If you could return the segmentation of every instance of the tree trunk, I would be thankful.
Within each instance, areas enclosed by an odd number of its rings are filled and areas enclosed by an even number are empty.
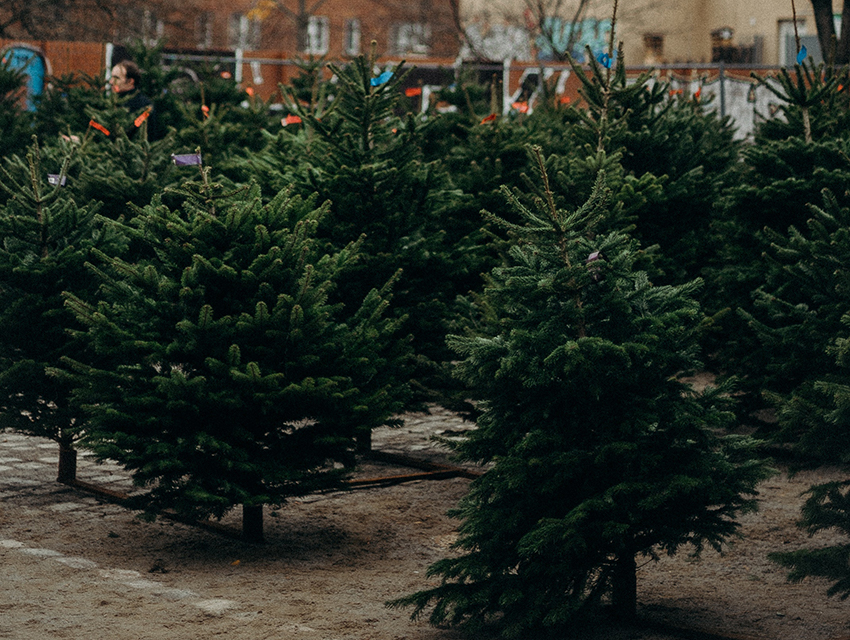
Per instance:
[[[263,505],[243,505],[243,520],[242,535],[244,541],[251,542],[260,543],[264,542],[263,529]]]
[[[843,3],[842,16],[842,25],[841,36],[838,42],[835,57],[835,63],[837,66],[850,64],[850,2],[846,1]]]
[[[298,53],[303,53],[306,51],[308,43],[308,37],[309,21],[310,15],[305,13],[300,13],[296,19],[296,48]]]
[[[77,459],[77,451],[67,444],[59,443],[59,457],[57,481],[66,484],[72,484],[76,481]]]
[[[637,598],[636,571],[636,561],[634,553],[626,552],[617,558],[612,580],[612,604],[614,615],[623,620],[631,620],[636,616]]]
[[[835,33],[832,8],[832,0],[811,0],[816,24],[818,39],[821,49],[822,58],[826,61],[830,60],[834,53]]]
[[[372,449],[372,444],[371,437],[372,435],[370,427],[363,429],[358,429],[355,434],[356,448],[356,452],[360,454],[368,454]]]

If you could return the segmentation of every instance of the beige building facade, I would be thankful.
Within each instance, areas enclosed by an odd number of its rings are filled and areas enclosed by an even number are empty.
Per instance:
[[[747,64],[784,65],[796,58],[792,0],[619,0],[615,39],[623,42],[627,65],[724,62]],[[538,59],[557,59],[556,50],[573,41],[573,55],[581,55],[586,44],[595,52],[607,51],[613,6],[613,0],[588,0],[579,11],[579,0],[460,0],[462,20],[467,33],[468,44],[463,55],[498,59],[511,58],[519,61],[528,56]],[[812,7],[809,0],[796,0],[797,31],[813,55],[819,55]],[[523,41],[519,33],[525,33],[525,49],[515,44],[512,53],[506,45]]]

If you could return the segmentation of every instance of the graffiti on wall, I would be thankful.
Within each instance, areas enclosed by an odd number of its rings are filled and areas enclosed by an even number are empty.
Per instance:
[[[44,58],[38,50],[28,45],[20,44],[5,49],[2,53],[2,64],[11,70],[20,72],[24,75],[25,91],[25,108],[29,110],[35,110],[35,98],[41,95],[44,88],[46,74],[47,70]]]
[[[478,56],[491,60],[502,60],[506,59],[523,60],[530,60],[532,56],[528,33],[525,28],[504,24],[489,25],[472,22],[466,29],[465,33],[466,37],[461,53],[461,58],[470,58]]]
[[[589,18],[575,23],[555,17],[545,19],[541,34],[537,36],[535,44],[538,48],[538,60],[553,60],[559,57],[556,53],[561,54],[568,52],[576,60],[580,62],[586,62],[586,47],[589,47],[596,57],[607,50],[611,31],[611,19],[605,19],[600,20]],[[572,33],[572,46],[569,45]]]

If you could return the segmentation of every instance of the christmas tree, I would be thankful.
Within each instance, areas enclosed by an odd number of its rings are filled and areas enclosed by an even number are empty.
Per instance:
[[[322,200],[331,200],[331,207],[318,232],[331,248],[339,248],[363,235],[362,256],[356,266],[341,277],[339,299],[349,305],[400,269],[402,273],[394,292],[394,313],[409,317],[406,326],[413,336],[413,347],[419,357],[418,381],[434,374],[434,365],[451,357],[443,342],[452,318],[451,307],[458,293],[465,293],[470,278],[463,250],[468,226],[452,218],[455,200],[461,195],[453,189],[442,166],[422,160],[421,141],[426,132],[423,123],[411,114],[400,118],[395,112],[401,95],[400,86],[407,72],[402,64],[375,74],[375,45],[370,56],[361,55],[345,67],[329,66],[338,80],[334,100],[327,111],[306,110],[290,95],[288,102],[307,128],[304,160],[291,170],[289,180],[303,193],[317,193]],[[291,158],[280,158],[279,162],[289,166]]]
[[[717,368],[739,377],[748,415],[766,406],[761,393],[765,390],[787,393],[811,373],[795,366],[789,367],[797,358],[788,358],[785,353],[762,348],[762,340],[757,331],[759,325],[772,326],[778,318],[777,313],[784,315],[791,312],[770,304],[763,294],[784,296],[780,288],[788,292],[790,303],[808,302],[809,291],[793,291],[785,282],[784,266],[777,269],[772,245],[778,238],[787,237],[791,228],[803,231],[811,214],[810,205],[822,202],[822,189],[828,189],[839,207],[847,206],[846,184],[850,176],[850,166],[847,162],[848,141],[840,139],[826,139],[807,142],[800,136],[783,140],[771,141],[747,147],[718,203],[716,216],[712,226],[713,242],[718,251],[705,270],[708,292],[704,297],[708,314],[720,314],[728,310],[719,322],[720,329],[714,351]],[[810,333],[805,339],[805,344],[820,340],[818,336]],[[801,350],[792,341],[786,347],[798,354]],[[821,359],[824,351],[820,347],[815,358]]]
[[[775,77],[752,74],[757,83],[771,92],[780,100],[779,116],[765,120],[756,130],[756,139],[760,142],[785,139],[789,137],[801,137],[807,143],[843,135],[846,131],[848,98],[842,90],[848,83],[848,68],[836,68],[833,64],[815,64],[813,58],[796,63],[793,74],[783,67]]]
[[[799,453],[826,462],[840,461],[835,456],[845,456],[846,446],[834,446],[846,437],[841,429],[834,429],[823,413],[831,403],[818,389],[821,382],[839,375],[840,370],[830,349],[831,343],[846,330],[842,322],[848,307],[848,281],[844,266],[850,255],[850,239],[846,230],[850,224],[850,211],[826,188],[823,193],[824,206],[807,206],[810,217],[804,225],[794,225],[781,234],[768,228],[763,232],[771,243],[764,256],[767,267],[764,284],[754,291],[752,311],[741,310],[741,315],[756,338],[758,347],[747,363],[761,363],[760,370],[752,375],[761,382],[761,395],[779,410],[780,428],[775,437],[783,441],[794,443]]]
[[[850,461],[850,378],[847,373],[850,362],[850,341],[847,330],[850,325],[850,316],[845,315],[839,336],[830,345],[828,353],[835,358],[839,371],[818,381],[804,399],[800,393],[784,406],[780,416],[784,426],[799,429],[803,426],[803,434],[797,446],[802,453],[814,457],[814,461],[827,461],[845,465]],[[850,596],[850,541],[819,548],[769,554],[770,559],[790,569],[789,580],[798,582],[810,576],[819,576],[834,582],[827,591],[828,596],[839,595],[843,600]],[[803,506],[799,526],[811,534],[832,529],[850,536],[850,479],[815,485],[808,490],[809,496]],[[842,283],[841,290],[846,295],[847,288]]]
[[[58,480],[72,483],[76,473],[76,453],[74,446],[85,425],[85,414],[71,403],[72,384],[49,374],[47,370],[58,365],[63,357],[81,358],[87,346],[69,335],[68,330],[80,327],[71,313],[64,308],[62,293],[71,290],[81,299],[91,300],[98,282],[84,266],[94,248],[119,253],[126,243],[118,233],[104,227],[98,217],[96,204],[78,205],[65,187],[70,157],[62,164],[46,169],[35,139],[26,157],[27,179],[22,180],[0,165],[0,186],[11,197],[0,209],[0,235],[4,239],[0,248],[0,323],[4,327],[0,337],[0,425],[57,441],[60,448]]]
[[[698,94],[685,96],[648,71],[635,78],[627,77],[622,47],[611,60],[606,54],[595,57],[588,51],[590,66],[587,72],[572,60],[572,66],[581,83],[580,92],[587,107],[571,105],[565,112],[565,118],[574,125],[571,129],[572,145],[581,151],[580,159],[586,158],[592,149],[605,149],[610,160],[619,153],[619,172],[636,180],[657,177],[659,188],[645,194],[645,202],[632,204],[635,237],[645,249],[658,245],[653,267],[659,274],[653,279],[667,283],[681,283],[701,275],[708,259],[717,249],[708,242],[714,208],[725,184],[725,175],[737,162],[740,142],[735,141],[731,119],[719,117]],[[582,192],[586,199],[589,185]],[[613,38],[608,45],[613,52]]]
[[[820,202],[822,189],[830,189],[837,206],[846,204],[846,185],[848,177],[847,142],[842,138],[847,100],[840,92],[841,83],[846,84],[847,71],[806,60],[797,37],[798,60],[793,72],[782,69],[776,77],[753,77],[781,101],[781,116],[762,122],[755,132],[756,144],[744,148],[738,166],[728,173],[727,187],[718,201],[709,244],[716,252],[705,270],[709,291],[705,298],[709,313],[716,314],[718,330],[714,347],[716,368],[741,378],[743,418],[768,431],[774,428],[759,419],[765,393],[788,393],[809,377],[805,362],[823,359],[823,348],[810,349],[810,345],[821,340],[797,322],[809,312],[803,306],[811,301],[806,291],[792,291],[783,266],[777,269],[771,243],[804,227],[809,216],[809,205]],[[804,330],[796,333],[803,343],[795,343],[790,329],[770,337],[771,327],[797,325]],[[790,339],[785,346],[793,353],[789,356],[764,347]],[[771,300],[786,296],[790,306]]]
[[[139,131],[131,137],[120,127],[111,131],[108,137],[89,129],[82,138],[83,142],[75,155],[75,160],[69,168],[69,187],[84,201],[100,201],[103,215],[114,219],[131,217],[134,210],[128,207],[128,203],[140,206],[148,204],[155,194],[178,180],[174,164],[170,156],[174,143],[172,134],[154,142],[149,141],[146,122],[142,122],[138,128],[130,125]],[[97,135],[100,139],[97,144],[91,144],[89,139]]]
[[[104,91],[106,81],[104,73],[95,76],[79,73],[52,77],[39,99],[37,109],[34,115],[34,131],[42,141],[52,140],[62,135],[71,136],[85,130],[94,113],[109,109],[114,105],[114,97],[111,92]]]
[[[150,489],[136,497],[136,506],[153,514],[169,508],[190,517],[221,516],[236,505],[243,504],[243,529],[246,539],[262,538],[262,504],[281,504],[291,496],[339,486],[354,460],[355,438],[367,438],[370,428],[390,422],[403,403],[406,388],[392,379],[408,349],[396,336],[399,322],[385,318],[390,283],[369,292],[357,306],[345,308],[328,300],[339,274],[359,257],[355,242],[330,255],[320,250],[313,235],[327,209],[284,191],[265,205],[256,186],[228,190],[210,179],[210,168],[201,168],[199,181],[188,181],[168,195],[180,205],[171,209],[159,195],[127,224],[114,222],[137,242],[147,244],[153,258],[133,264],[101,252],[97,272],[102,281],[102,298],[96,305],[70,295],[67,302],[87,331],[78,338],[92,342],[94,358],[67,359],[65,375],[76,383],[76,399],[89,415],[85,443],[101,457],[115,459],[131,471],[135,482]]]
[[[737,530],[735,514],[754,508],[755,484],[767,474],[764,465],[751,457],[752,440],[716,435],[731,417],[716,390],[699,394],[680,378],[697,366],[699,308],[693,297],[699,281],[680,286],[655,286],[635,266],[638,246],[627,234],[616,230],[598,232],[612,208],[602,175],[588,201],[574,211],[556,207],[540,150],[534,151],[543,195],[528,208],[509,190],[504,193],[525,224],[511,226],[519,241],[511,250],[511,265],[494,269],[484,297],[495,319],[487,332],[449,338],[461,359],[457,373],[470,385],[482,411],[477,430],[456,446],[461,458],[493,464],[452,514],[462,520],[457,556],[434,563],[428,573],[443,579],[440,585],[394,601],[393,606],[414,606],[414,616],[432,603],[431,622],[465,626],[473,631],[492,624],[503,637],[559,637],[565,629],[609,600],[617,615],[630,618],[636,610],[636,564],[638,557],[673,552],[685,545],[718,547]]]

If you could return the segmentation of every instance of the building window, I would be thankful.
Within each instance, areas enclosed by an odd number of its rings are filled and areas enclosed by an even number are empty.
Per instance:
[[[195,39],[198,49],[208,49],[212,47],[213,37],[213,30],[214,16],[212,12],[203,12],[196,16],[194,21]]]
[[[794,64],[797,55],[795,30],[793,20],[779,20],[778,25],[779,38],[778,47],[778,64],[785,66],[790,66]],[[807,26],[804,18],[797,20],[797,33],[801,38],[807,35]]]
[[[316,55],[323,55],[328,52],[329,42],[329,19],[325,16],[310,16],[307,27],[304,53]]]
[[[359,19],[348,19],[345,24],[343,49],[346,55],[355,56],[360,53],[361,25]]]
[[[239,13],[235,13],[230,15],[228,26],[228,39],[229,47],[234,49],[253,50],[259,49],[261,41],[260,21],[257,19],[251,19],[244,15]]]
[[[425,23],[396,23],[391,27],[390,34],[390,50],[393,55],[402,55],[411,53],[416,54],[427,54],[430,48],[429,44],[430,38],[430,26]]]
[[[155,45],[164,37],[164,25],[163,21],[157,18],[156,14],[148,9],[144,9],[142,16],[142,28],[141,30],[142,40],[149,45]]]
[[[644,64],[649,65],[657,64],[662,62],[664,58],[664,36],[661,34],[644,34],[643,38],[644,48]]]

